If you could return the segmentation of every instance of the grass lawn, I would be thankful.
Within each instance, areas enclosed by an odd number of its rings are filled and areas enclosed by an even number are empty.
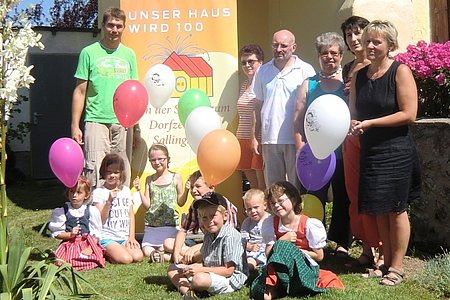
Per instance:
[[[10,204],[8,213],[10,226],[13,233],[23,235],[26,245],[35,247],[43,251],[48,248],[55,249],[59,242],[39,234],[41,228],[49,218],[53,208],[62,206],[65,201],[64,190],[63,186],[55,181],[45,181],[41,182],[23,182],[11,184],[7,187],[7,192],[10,199]],[[82,272],[82,274],[100,294],[92,298],[94,299],[180,299],[180,295],[170,284],[166,274],[167,264],[150,264],[146,261],[141,263],[130,265],[114,265],[107,263],[106,268]],[[397,287],[386,287],[379,285],[377,279],[365,279],[360,276],[362,269],[348,269],[344,266],[345,260],[336,258],[328,250],[325,259],[321,266],[337,273],[345,285],[345,291],[332,290],[328,293],[313,298],[318,299],[440,299],[437,295],[422,287],[414,275],[422,269],[424,262],[410,253],[406,260],[405,267],[407,274],[406,281]],[[240,291],[227,295],[214,296],[210,299],[249,299],[249,288],[245,287]],[[350,250],[353,256],[357,256],[360,249],[357,245]]]

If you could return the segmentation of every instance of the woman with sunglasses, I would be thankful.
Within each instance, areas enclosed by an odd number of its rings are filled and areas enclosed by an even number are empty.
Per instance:
[[[259,68],[262,64],[264,59],[264,53],[260,46],[255,44],[244,45],[239,53],[241,65],[244,72],[247,78],[243,83],[240,90],[240,96],[237,103],[239,118],[239,123],[236,135],[239,141],[241,148],[241,158],[237,169],[243,171],[250,184],[250,188],[258,188],[264,191],[265,185],[263,171],[263,160],[261,154],[257,155],[251,150],[252,138],[252,121],[254,118],[254,100],[255,96],[252,91],[253,78]],[[261,138],[260,133],[256,137],[260,142]]]

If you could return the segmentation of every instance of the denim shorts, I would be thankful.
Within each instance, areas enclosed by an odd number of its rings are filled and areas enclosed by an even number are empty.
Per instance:
[[[123,245],[125,244],[127,240],[118,240],[106,239],[102,239],[104,240],[100,240],[100,245],[104,248],[105,248],[110,244],[115,242],[116,243],[121,244],[119,245]]]

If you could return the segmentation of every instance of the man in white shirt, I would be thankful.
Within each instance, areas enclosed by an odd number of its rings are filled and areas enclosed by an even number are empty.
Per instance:
[[[270,186],[273,182],[287,180],[299,188],[298,180],[296,175],[295,158],[296,152],[293,134],[293,115],[295,108],[295,98],[297,89],[305,79],[315,75],[315,71],[311,65],[303,61],[297,56],[293,54],[297,47],[294,34],[287,30],[279,30],[273,36],[272,50],[273,54],[273,59],[261,67],[255,77],[253,89],[256,98],[255,105],[255,114],[254,135],[252,139],[252,150],[259,155],[261,150],[265,164],[264,171],[266,186]],[[256,137],[261,130],[262,139],[260,148]]]

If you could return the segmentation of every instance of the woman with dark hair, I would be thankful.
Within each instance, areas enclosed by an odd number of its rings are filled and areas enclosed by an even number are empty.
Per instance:
[[[239,141],[241,148],[241,158],[237,169],[243,171],[250,184],[251,188],[265,189],[265,184],[263,172],[263,162],[262,155],[257,155],[251,150],[252,140],[252,127],[254,116],[254,100],[255,96],[252,91],[253,78],[257,71],[264,61],[264,53],[260,46],[255,44],[250,44],[242,47],[239,53],[241,66],[247,78],[243,83],[240,90],[240,96],[237,103],[239,118],[239,123],[236,135]],[[256,138],[261,140],[260,132]]]
[[[361,255],[356,261],[347,265],[350,266],[364,266],[373,267],[374,271],[369,273],[369,277],[380,276],[382,272],[377,269],[383,265],[383,258],[381,251],[375,263],[375,257],[374,248],[377,247],[381,250],[380,244],[380,240],[376,226],[372,226],[375,222],[374,216],[359,213],[358,208],[359,167],[360,149],[359,136],[348,135],[342,146],[345,180],[346,187],[350,203],[349,210],[351,231],[354,236],[362,241],[362,251]],[[370,64],[370,60],[366,58],[363,45],[361,39],[364,28],[369,24],[368,20],[359,16],[351,16],[342,23],[341,28],[347,47],[356,58],[343,67],[343,77],[345,86],[344,91],[348,96],[350,88],[350,84],[353,74],[362,68]]]

